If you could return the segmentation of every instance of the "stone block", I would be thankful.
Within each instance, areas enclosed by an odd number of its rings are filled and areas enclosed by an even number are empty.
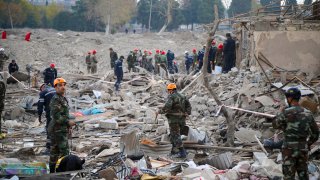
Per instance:
[[[106,120],[103,120],[99,121],[99,124],[100,128],[107,129],[118,129],[118,124],[116,120],[114,119],[110,119]]]
[[[287,29],[285,30],[290,31],[297,31],[297,28],[293,26],[290,26],[285,28]]]
[[[158,135],[166,134],[167,132],[167,127],[165,126],[161,126],[157,128],[156,133]]]

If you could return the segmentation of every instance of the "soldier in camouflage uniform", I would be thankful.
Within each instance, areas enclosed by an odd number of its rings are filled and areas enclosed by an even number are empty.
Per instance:
[[[109,48],[110,54],[110,64],[112,69],[114,69],[115,65],[115,61],[118,60],[118,56],[116,52],[112,49],[114,48]]]
[[[5,53],[3,48],[0,48],[0,72],[4,71],[3,70],[4,65],[5,61],[9,59],[9,58]]]
[[[96,55],[97,51],[95,50],[93,50],[92,53],[91,57],[90,55],[91,69],[91,74],[93,74],[97,73],[97,65],[98,63]]]
[[[5,84],[0,78],[0,140],[1,138],[2,132],[1,128],[1,124],[2,112],[4,109],[5,94],[6,90]]]
[[[156,53],[154,56],[155,64],[155,74],[159,74],[160,72],[160,65],[161,61],[160,54],[160,50],[158,49],[157,48]]]
[[[286,96],[289,107],[285,108],[281,108],[280,112],[273,121],[273,127],[276,129],[281,129],[284,134],[284,140],[282,148],[282,153],[283,163],[282,167],[285,180],[294,180],[297,171],[299,179],[304,180],[309,179],[308,172],[307,164],[308,158],[308,150],[310,150],[310,146],[318,140],[319,134],[319,130],[315,121],[310,111],[303,108],[299,105],[299,100],[301,96],[300,90],[296,88],[291,88],[286,91]]]
[[[89,51],[85,58],[86,66],[87,64],[87,73],[90,74],[91,72],[91,67],[92,69],[91,64],[91,59],[90,55],[91,57],[91,52]]]
[[[62,78],[57,78],[54,82],[54,86],[56,90],[56,95],[53,96],[50,103],[50,108],[51,112],[50,112],[52,119],[49,124],[48,131],[49,135],[51,139],[50,156],[50,160],[49,165],[50,169],[50,173],[55,173],[55,166],[58,159],[64,156],[69,155],[68,138],[68,134],[71,130],[71,127],[75,125],[74,121],[70,120],[69,115],[69,106],[67,100],[64,95],[65,95],[65,90],[66,81]]]
[[[186,152],[183,146],[180,134],[186,124],[185,119],[186,121],[186,116],[190,115],[191,113],[191,107],[190,103],[187,98],[183,95],[177,92],[175,83],[170,83],[167,87],[169,95],[168,99],[165,105],[158,113],[161,114],[166,114],[166,116],[168,120],[170,131],[170,140],[172,144],[172,154],[176,153],[177,150],[179,150],[179,154],[177,154],[177,157],[181,158],[185,158],[186,156]]]
[[[133,72],[134,66],[134,62],[133,51],[130,51],[129,55],[128,55],[127,59],[128,69],[130,73],[132,69]]]

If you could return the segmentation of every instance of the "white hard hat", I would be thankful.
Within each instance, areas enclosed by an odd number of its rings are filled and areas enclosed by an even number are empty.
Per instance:
[[[3,52],[4,50],[4,48],[0,48],[0,52]]]
[[[188,54],[190,52],[186,51],[185,50],[185,54]]]

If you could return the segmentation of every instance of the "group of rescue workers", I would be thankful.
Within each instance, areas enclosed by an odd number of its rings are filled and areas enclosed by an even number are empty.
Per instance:
[[[305,109],[298,104],[302,94],[298,88],[291,88],[284,92],[289,106],[280,108],[280,112],[273,120],[273,127],[282,130],[284,134],[282,149],[284,179],[294,179],[296,171],[300,179],[308,179],[308,172],[307,168],[308,154],[312,144],[318,140],[319,134],[319,130],[311,112]],[[68,137],[71,133],[72,127],[76,125],[74,118],[69,113],[69,105],[65,94],[67,90],[67,83],[65,79],[58,77],[58,73],[55,68],[55,64],[50,64],[50,67],[44,70],[44,83],[40,88],[40,96],[38,104],[38,108],[39,122],[42,122],[42,114],[45,110],[46,123],[47,141],[46,145],[47,151],[50,155],[50,173],[55,173],[57,161],[69,154]],[[181,134],[186,125],[186,121],[191,113],[192,107],[187,97],[178,92],[177,86],[173,83],[168,83],[167,88],[168,96],[165,105],[157,111],[157,114],[164,114],[168,120],[170,135],[170,141],[172,145],[171,156],[179,158],[185,158],[187,154],[181,138]],[[155,67],[152,67],[152,57],[150,61],[151,51],[144,51],[140,61],[138,58],[142,52],[135,48],[128,56],[127,60],[129,71],[134,71],[137,65],[159,75],[159,68],[162,67],[172,73],[177,72],[174,53],[169,50],[166,52],[157,50],[154,57],[155,61]],[[223,66],[225,72],[229,71],[235,64],[235,41],[227,34],[227,39],[225,43],[217,46],[215,41],[212,41],[212,47],[210,47],[208,72],[212,71],[215,65]],[[194,48],[191,55],[185,51],[186,65],[186,69],[189,74],[191,69],[195,71],[200,71],[203,65],[205,47],[198,52]],[[115,86],[118,92],[123,75],[122,64],[125,56],[118,57],[117,53],[110,47],[110,59],[111,65],[117,78]],[[86,61],[88,73],[97,73],[97,67],[96,50],[88,52],[86,57]],[[0,80],[0,120],[1,118],[1,113],[4,107],[4,96],[5,92],[4,83]],[[3,62],[10,58],[4,54],[4,50],[0,48],[0,71],[3,71]]]

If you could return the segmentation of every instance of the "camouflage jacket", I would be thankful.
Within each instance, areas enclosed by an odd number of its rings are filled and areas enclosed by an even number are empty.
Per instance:
[[[161,114],[166,114],[166,116],[168,119],[169,123],[176,123],[182,121],[184,121],[186,117],[185,114],[191,115],[191,105],[188,99],[183,95],[179,93],[176,92],[170,95],[169,95],[168,99],[165,105],[160,111]]]
[[[63,133],[67,133],[68,132],[69,124],[68,126],[69,116],[69,107],[67,99],[65,97],[58,94],[57,94],[53,96],[50,103],[50,111],[52,119],[49,124],[48,131],[50,133],[59,132]]]
[[[160,58],[160,63],[167,64],[167,59],[166,55],[161,55]]]
[[[87,65],[90,65],[91,64],[91,60],[90,55],[88,55],[85,57],[85,61]]]
[[[193,64],[196,64],[198,60],[198,55],[195,53],[194,52],[192,56],[193,58]]]
[[[161,63],[161,59],[159,54],[155,54],[154,56],[155,62],[156,64],[160,64]]]
[[[318,140],[319,134],[319,130],[315,121],[310,111],[307,110],[299,106],[295,106],[287,108],[282,112],[277,114],[276,118],[274,119],[272,124],[275,129],[281,129],[284,134],[284,139],[283,148],[302,149],[307,149],[311,145]]]
[[[130,53],[127,58],[127,61],[128,65],[133,65],[135,61],[134,60],[133,54],[131,53]]]
[[[97,59],[95,55],[91,55],[90,58],[91,65],[92,64],[97,64],[98,63]]]
[[[114,51],[110,53],[110,56],[111,64],[115,64],[115,61],[118,60],[118,56],[116,52],[115,53]]]

